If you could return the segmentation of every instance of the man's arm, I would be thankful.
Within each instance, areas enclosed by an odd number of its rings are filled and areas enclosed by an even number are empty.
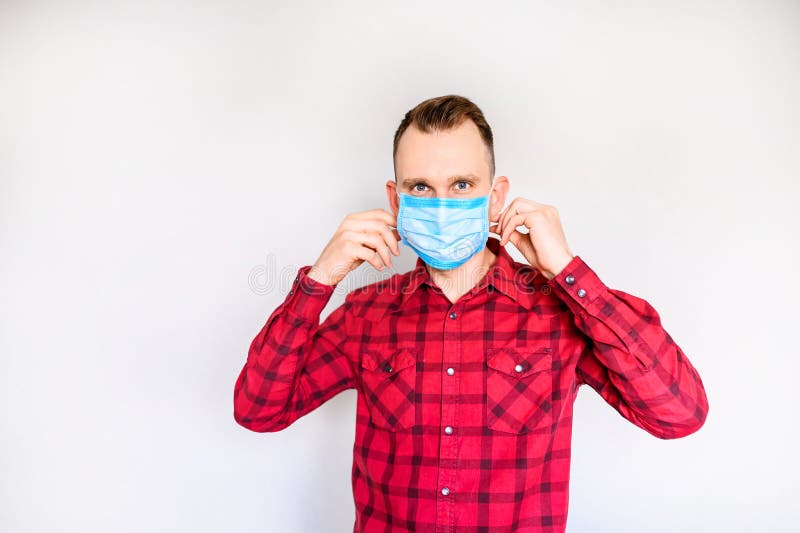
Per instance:
[[[381,208],[346,215],[314,264],[301,268],[288,295],[268,319],[261,331],[251,343],[246,363],[236,382],[234,393],[234,418],[241,425],[256,432],[272,432],[281,430],[343,390],[356,387],[360,336],[353,328],[350,296],[319,325],[319,315],[329,300],[334,288],[351,271],[366,261],[378,270],[391,266],[391,255],[399,256],[399,234],[389,228],[397,226],[396,216]]]
[[[580,383],[587,383],[625,418],[659,438],[670,439],[686,436],[696,431],[704,424],[708,410],[708,402],[701,378],[684,353],[662,326],[658,313],[647,301],[618,290],[608,288],[582,259],[577,255],[557,274],[546,282],[558,297],[565,302],[574,315],[574,324],[587,336],[587,342],[577,364],[577,375]]]
[[[343,390],[355,387],[355,356],[358,352],[347,332],[352,331],[348,326],[350,303],[348,299],[330,314],[323,323],[319,325],[319,316],[333,293],[334,286],[321,283],[307,275],[311,265],[300,268],[289,294],[273,312],[250,346],[246,362],[237,379],[234,391],[234,417],[237,423],[248,429],[258,432],[274,432],[285,428]]]

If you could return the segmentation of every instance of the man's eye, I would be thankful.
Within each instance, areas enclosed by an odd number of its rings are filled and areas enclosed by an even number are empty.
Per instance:
[[[419,192],[423,192],[426,185],[422,184],[415,184],[413,187],[415,191]]]
[[[457,188],[461,190],[465,190],[469,185],[469,183],[464,181],[459,181],[461,182],[457,182]]]

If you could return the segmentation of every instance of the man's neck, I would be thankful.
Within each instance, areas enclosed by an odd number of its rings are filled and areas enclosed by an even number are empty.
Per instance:
[[[450,302],[454,303],[476,285],[486,274],[498,256],[487,247],[485,247],[462,265],[452,270],[439,270],[426,264],[430,277],[443,292]]]

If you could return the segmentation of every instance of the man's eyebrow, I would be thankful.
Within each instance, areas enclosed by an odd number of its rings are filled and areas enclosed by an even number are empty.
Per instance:
[[[405,188],[410,188],[415,185],[419,183],[428,185],[425,178],[405,178],[401,180],[401,186]]]
[[[468,174],[464,175],[456,175],[452,176],[448,179],[448,183],[452,184],[459,181],[467,181],[474,184],[480,180],[479,177],[473,174]],[[401,180],[401,186],[407,188],[412,187],[417,184],[421,184],[428,185],[428,179],[424,177],[418,178],[405,178]]]
[[[467,174],[465,175],[455,175],[449,178],[449,183],[451,184],[458,181],[465,181],[476,182],[480,180],[480,178],[473,174]]]

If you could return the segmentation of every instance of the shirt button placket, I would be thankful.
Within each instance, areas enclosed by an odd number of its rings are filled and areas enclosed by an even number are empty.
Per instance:
[[[442,394],[441,417],[442,435],[439,452],[440,462],[439,467],[438,488],[440,495],[437,502],[437,510],[436,523],[442,531],[449,531],[453,522],[455,510],[453,492],[457,482],[457,473],[454,466],[457,462],[458,450],[458,439],[454,436],[455,430],[452,424],[458,417],[458,399],[459,381],[455,376],[455,368],[461,360],[461,337],[463,317],[461,311],[451,308],[444,317],[444,327],[443,366],[446,370],[441,374],[441,388]]]

